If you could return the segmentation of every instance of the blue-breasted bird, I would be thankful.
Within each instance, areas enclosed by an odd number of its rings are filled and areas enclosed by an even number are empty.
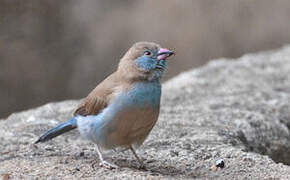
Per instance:
[[[117,168],[119,167],[104,160],[102,155],[101,148],[106,149],[114,149],[120,147],[131,150],[142,167],[143,163],[136,153],[134,149],[140,146],[144,141],[154,126],[159,116],[161,89],[161,85],[160,81],[167,66],[167,58],[175,53],[155,43],[149,42],[138,42],[130,48],[120,61],[117,70],[100,83],[83,101],[75,111],[73,118],[49,130],[40,137],[35,143],[44,142],[73,129],[77,128],[83,137],[92,141],[97,144],[97,151],[102,165],[108,168]]]

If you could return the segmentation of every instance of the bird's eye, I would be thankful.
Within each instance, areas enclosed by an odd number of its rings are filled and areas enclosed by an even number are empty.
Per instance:
[[[150,51],[146,51],[145,50],[144,55],[149,56],[151,56],[152,53]]]

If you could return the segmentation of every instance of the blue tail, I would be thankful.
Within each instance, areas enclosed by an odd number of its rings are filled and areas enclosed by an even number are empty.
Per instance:
[[[75,117],[73,117],[73,118],[59,125],[58,126],[51,129],[44,133],[35,143],[35,144],[40,142],[44,142],[49,140],[71,130],[76,128],[77,126],[77,121]]]

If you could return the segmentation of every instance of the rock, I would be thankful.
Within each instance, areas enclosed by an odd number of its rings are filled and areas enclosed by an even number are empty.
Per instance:
[[[69,118],[72,112],[80,101],[66,101],[58,103],[51,103],[35,109],[13,114],[0,122],[0,174],[8,174],[13,179],[34,179],[38,177],[45,179],[65,179],[96,178],[105,179],[109,178],[136,179],[145,178],[150,179],[182,179],[186,178],[209,179],[290,179],[290,136],[290,46],[275,51],[246,55],[236,60],[221,59],[213,61],[204,67],[186,72],[164,83],[160,118],[149,137],[137,152],[145,161],[147,171],[137,169],[138,163],[130,152],[107,152],[105,156],[108,161],[114,162],[123,168],[111,171],[97,166],[92,166],[97,160],[94,144],[82,139],[77,131],[70,132],[51,141],[37,145],[32,144],[44,131]],[[211,168],[218,159],[225,159],[226,167],[213,170]]]

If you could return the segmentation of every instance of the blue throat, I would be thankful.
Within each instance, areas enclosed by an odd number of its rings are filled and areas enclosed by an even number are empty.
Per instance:
[[[136,62],[137,66],[144,71],[148,72],[152,72],[151,73],[148,77],[148,80],[152,82],[156,80],[157,80],[159,84],[159,80],[162,78],[165,68],[166,70],[167,65],[167,61],[165,60],[157,60],[157,56],[155,57],[142,56],[138,58],[137,57]]]
[[[148,71],[152,70],[156,68],[157,62],[156,58],[152,58],[147,56],[142,56],[136,59],[136,60],[138,67],[139,67],[147,71]]]

